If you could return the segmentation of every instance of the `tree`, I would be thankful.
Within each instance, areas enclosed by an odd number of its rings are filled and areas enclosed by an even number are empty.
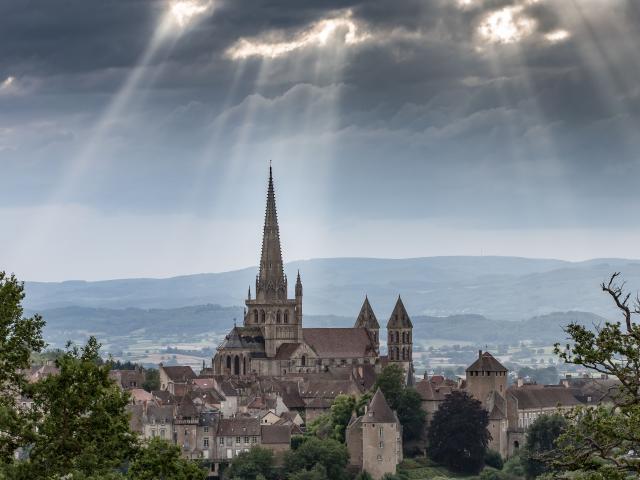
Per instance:
[[[548,453],[555,451],[555,443],[558,438],[566,427],[567,421],[562,415],[558,414],[539,416],[527,430],[526,442],[522,458],[523,465],[527,478],[532,479],[546,472],[547,469],[543,460]]]
[[[232,461],[226,476],[229,478],[245,480],[256,480],[259,475],[262,475],[268,479],[273,477],[274,456],[272,451],[258,446],[255,446],[247,452],[243,452],[236,456]]]
[[[385,367],[382,370],[376,381],[376,383],[373,389],[375,391],[380,388],[392,409],[396,409],[400,397],[404,389],[404,370],[399,366],[395,364],[390,364]]]
[[[127,478],[131,480],[204,480],[207,472],[192,461],[182,458],[180,448],[162,439],[156,437],[152,439],[142,447],[134,458],[128,471]]]
[[[284,466],[284,470],[290,474],[304,470],[309,470],[314,468],[317,464],[321,464],[326,470],[327,476],[333,480],[343,478],[345,474],[344,470],[348,462],[349,456],[346,446],[336,440],[330,439],[322,440],[318,438],[310,438],[299,446],[297,450],[287,452],[285,456]]]
[[[567,363],[585,367],[619,380],[620,384],[608,392],[615,400],[615,408],[603,405],[596,408],[577,408],[568,417],[568,426],[556,441],[557,449],[551,463],[555,469],[590,472],[601,474],[604,470],[610,479],[617,475],[640,475],[640,464],[629,451],[636,451],[640,438],[640,344],[640,327],[633,318],[640,314],[640,297],[636,296],[635,303],[630,307],[630,293],[625,292],[624,283],[617,283],[620,273],[616,272],[605,282],[601,284],[602,291],[609,295],[622,317],[622,321],[608,321],[591,329],[577,323],[571,323],[564,329],[570,340],[563,346],[555,344],[555,353]]]
[[[26,412],[18,408],[16,399],[24,394],[27,381],[23,372],[30,367],[30,359],[33,352],[41,352],[46,345],[42,337],[42,329],[45,323],[39,315],[28,318],[23,318],[22,301],[25,295],[23,283],[19,282],[14,275],[8,276],[0,270],[0,465],[10,463],[13,455],[17,448],[30,442],[33,433],[26,418]]]
[[[404,378],[405,374],[402,368],[392,363],[384,368],[378,378],[374,387],[374,391],[378,388],[380,388],[391,408],[396,411],[399,420],[403,428],[403,440],[407,441],[421,438],[426,417],[426,413],[422,408],[422,402],[420,394],[413,388],[405,387],[404,382]]]
[[[109,365],[99,365],[99,344],[92,336],[83,348],[69,345],[64,355],[57,360],[58,374],[49,376],[29,386],[27,393],[34,403],[30,413],[32,425],[37,427],[29,454],[29,460],[23,463],[22,470],[33,472],[33,478],[37,478],[37,473],[46,471],[49,476],[63,476],[75,471],[86,476],[106,474],[123,465],[135,451],[136,443],[135,435],[130,431],[128,416],[125,408],[128,403],[128,394],[120,390],[109,377]]]
[[[304,470],[297,472],[292,473],[288,476],[288,480],[329,480],[326,469],[322,464],[318,463],[310,470]]]
[[[498,470],[502,470],[504,463],[502,457],[498,451],[492,450],[486,450],[485,457],[484,461],[486,465]]]
[[[485,455],[490,436],[488,429],[488,413],[482,406],[480,401],[474,399],[464,392],[455,391],[448,395],[434,415],[428,433],[428,452],[431,458],[436,462],[446,466],[451,470],[462,473],[476,474],[483,468]]]
[[[159,370],[154,368],[145,369],[145,380],[142,386],[144,390],[149,392],[160,389],[160,383]]]
[[[414,388],[407,388],[402,391],[395,407],[400,422],[403,428],[403,440],[411,440],[420,439],[423,433],[426,416],[426,412],[422,408],[422,400],[420,395]]]

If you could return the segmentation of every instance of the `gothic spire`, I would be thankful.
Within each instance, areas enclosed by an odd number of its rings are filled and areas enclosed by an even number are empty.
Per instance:
[[[258,276],[256,280],[256,299],[260,293],[264,293],[266,297],[270,299],[281,298],[286,298],[286,278],[284,274],[276,207],[275,195],[272,171],[272,167],[270,166],[264,227],[261,257]]]

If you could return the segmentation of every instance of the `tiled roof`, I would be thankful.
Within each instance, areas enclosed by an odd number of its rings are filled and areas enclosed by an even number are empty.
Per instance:
[[[290,444],[291,438],[291,427],[288,425],[263,425],[261,428],[261,444]]]
[[[387,328],[412,328],[413,326],[408,314],[399,295],[396,304],[387,324]]]
[[[422,400],[429,401],[443,401],[447,395],[451,393],[452,389],[450,386],[438,384],[431,381],[431,380],[424,379],[416,383],[415,388],[421,396]]]
[[[365,296],[365,299],[358,316],[355,325],[356,328],[360,328],[379,329],[380,327],[378,321],[368,300],[368,296]]]
[[[575,396],[570,389],[563,388],[527,387],[512,387],[507,391],[517,399],[518,409],[531,409],[554,408],[559,406],[566,407],[582,404]]]
[[[147,407],[146,416],[148,423],[162,423],[163,421],[166,423],[171,423],[173,419],[173,406],[166,406],[150,405]]]
[[[190,366],[162,366],[162,368],[170,379],[174,382],[182,383],[186,382],[197,377]]]
[[[258,418],[227,418],[225,419],[220,419],[218,425],[218,435],[221,436],[244,436],[242,435],[256,436],[260,435],[260,423]]]
[[[301,344],[299,343],[284,343],[279,346],[275,358],[277,360],[289,360]]]
[[[303,328],[303,339],[317,354],[320,358],[355,358],[375,356],[375,347],[372,342],[370,337],[365,329],[355,328]]]
[[[397,418],[395,414],[389,406],[381,390],[378,388],[371,401],[363,418],[363,423],[397,423]]]
[[[500,372],[504,372],[508,371],[503,365],[488,352],[482,352],[480,349],[478,359],[469,366],[466,370],[467,372],[471,371]]]
[[[225,338],[224,342],[221,344],[220,349],[248,349],[261,351],[264,350],[264,337],[259,327],[241,327],[235,326]]]
[[[312,398],[306,405],[307,408],[327,409],[331,407],[332,403],[331,401],[325,398],[321,398],[317,397],[316,398]]]

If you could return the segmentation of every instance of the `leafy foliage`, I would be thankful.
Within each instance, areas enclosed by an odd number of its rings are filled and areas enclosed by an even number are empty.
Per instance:
[[[310,470],[302,470],[298,472],[292,473],[288,476],[288,480],[329,480],[326,469],[322,464],[318,463]]]
[[[526,442],[522,458],[523,465],[526,476],[531,479],[543,474],[548,470],[544,461],[544,457],[555,450],[555,442],[565,429],[567,425],[566,419],[560,414],[539,416],[529,428],[527,432]]]
[[[207,472],[192,461],[184,459],[180,456],[181,452],[179,447],[171,444],[166,441],[156,437],[150,440],[144,447],[140,449],[131,464],[127,476],[128,480],[204,480]]]
[[[154,368],[145,369],[145,380],[142,386],[144,390],[149,392],[160,389],[160,381],[159,370]]]
[[[30,318],[23,318],[22,300],[24,299],[24,285],[18,281],[14,275],[8,276],[0,270],[0,464],[10,462],[13,454],[17,447],[29,443],[33,434],[25,417],[25,412],[18,408],[16,399],[25,393],[26,379],[23,370],[29,369],[32,352],[40,352],[46,346],[42,336],[42,329],[45,323],[40,316],[36,315]]]
[[[92,336],[83,348],[68,345],[67,352],[55,362],[60,374],[49,376],[29,386],[28,393],[35,405],[30,412],[30,420],[37,428],[28,461],[23,468],[36,472],[46,471],[51,475],[64,475],[74,471],[89,475],[109,472],[123,464],[134,453],[136,439],[129,428],[128,415],[125,409],[128,402],[128,395],[117,387],[109,377],[109,366],[98,364],[100,346]]]
[[[640,346],[640,326],[632,320],[640,313],[640,298],[636,297],[634,307],[629,306],[630,294],[624,291],[624,283],[618,284],[619,273],[614,273],[607,282],[601,284],[601,289],[610,296],[622,316],[622,321],[608,322],[591,329],[576,323],[569,324],[565,329],[571,340],[563,346],[556,344],[555,351],[564,362],[582,366],[618,379],[619,385],[607,393],[615,399],[616,407],[602,405],[596,408],[576,408],[568,418],[568,425],[557,441],[558,448],[551,463],[555,469],[581,472],[596,475],[606,471],[607,478],[616,478],[612,475],[640,475],[640,463],[630,451],[637,451],[640,440]]]
[[[431,458],[438,463],[443,464],[455,472],[477,474],[483,467],[485,454],[490,437],[488,430],[488,414],[479,401],[471,397],[464,392],[455,391],[448,395],[434,415],[428,433],[428,452]]]
[[[229,478],[245,480],[256,480],[259,475],[263,475],[266,479],[273,478],[274,457],[273,452],[267,449],[255,446],[247,452],[243,452],[236,456],[232,461],[226,476]]]
[[[498,451],[492,450],[486,450],[484,461],[486,465],[494,468],[498,470],[502,470],[504,463],[502,457]]]
[[[348,462],[349,456],[346,446],[335,440],[329,439],[310,438],[294,450],[287,452],[285,456],[284,467],[285,471],[291,474],[304,470],[312,470],[318,463],[325,468],[327,476],[333,480],[343,478],[345,474],[344,470]]]
[[[413,388],[404,386],[404,371],[399,365],[392,364],[387,366],[383,369],[376,382],[374,389],[380,388],[391,408],[396,411],[399,420],[403,428],[403,440],[407,441],[421,438],[426,418],[426,413],[422,408],[422,402],[419,393]]]

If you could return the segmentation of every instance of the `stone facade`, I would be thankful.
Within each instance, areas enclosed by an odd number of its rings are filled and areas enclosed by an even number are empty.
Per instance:
[[[254,298],[250,287],[245,302],[245,312],[242,326],[235,326],[218,347],[212,362],[213,375],[240,376],[284,377],[294,374],[311,374],[324,372],[333,367],[350,367],[354,365],[373,365],[380,370],[383,359],[380,355],[379,325],[367,296],[353,328],[303,328],[303,289],[300,271],[297,275],[293,299],[288,296],[288,279],[284,272],[272,169],[270,168],[268,181],[266,209],[259,267],[255,282]],[[413,371],[412,360],[412,323],[399,297],[396,306],[387,325],[389,332],[389,361],[396,362],[407,371],[407,381],[411,381]]]
[[[346,431],[346,441],[350,456],[350,464],[359,470],[368,472],[374,480],[379,480],[387,474],[395,474],[397,466],[402,460],[402,429],[396,414],[390,408],[381,390],[378,389],[367,407],[364,415],[351,420]]]

